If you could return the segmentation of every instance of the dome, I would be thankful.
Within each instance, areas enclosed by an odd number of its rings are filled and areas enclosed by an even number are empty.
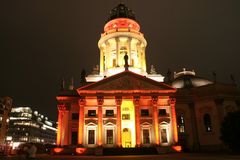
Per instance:
[[[172,87],[177,88],[190,88],[203,86],[205,85],[212,84],[213,82],[209,80],[196,76],[194,71],[187,71],[186,72],[185,67],[182,72],[176,73],[175,71],[174,75],[174,79],[172,83]]]
[[[120,4],[111,10],[110,13],[108,20],[109,21],[110,21],[117,18],[128,18],[133,20],[137,20],[135,18],[135,16],[132,10],[131,10],[124,4],[120,3]]]

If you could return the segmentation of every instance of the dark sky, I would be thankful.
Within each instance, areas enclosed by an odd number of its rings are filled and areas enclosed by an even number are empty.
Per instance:
[[[0,67],[1,71],[0,82],[0,96],[11,96],[14,100],[14,106],[29,106],[47,116],[51,119],[57,119],[57,110],[55,97],[60,89],[60,82],[63,77],[69,80],[73,75],[77,87],[81,71],[84,67],[89,73],[94,65],[99,64],[99,52],[97,44],[108,16],[109,11],[119,3],[119,0],[30,0],[13,1],[2,1],[0,4]],[[212,79],[212,72],[215,71],[217,75],[217,80],[221,82],[230,83],[230,74],[233,74],[239,85],[240,79],[240,0],[149,0],[145,1],[135,0],[125,0],[124,3],[135,12],[137,19],[141,26],[141,30],[145,35],[148,44],[146,53],[148,66],[154,65],[159,73],[166,75],[168,67],[173,71],[180,71],[184,67],[195,70],[198,76],[200,76]]]

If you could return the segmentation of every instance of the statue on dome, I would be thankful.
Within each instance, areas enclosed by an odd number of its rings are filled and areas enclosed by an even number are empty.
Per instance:
[[[125,65],[124,64],[125,70],[128,70],[129,65],[128,62],[128,57],[127,52],[124,57]]]

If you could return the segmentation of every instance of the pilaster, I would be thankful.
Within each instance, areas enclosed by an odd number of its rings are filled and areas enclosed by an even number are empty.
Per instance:
[[[159,145],[160,143],[159,138],[159,134],[158,119],[157,105],[158,97],[156,96],[152,96],[152,102],[151,100],[152,104],[152,111],[153,121],[154,129],[155,137],[155,141],[156,145]]]
[[[117,145],[118,147],[122,147],[121,131],[121,111],[122,97],[118,96],[116,98],[115,96],[115,101],[117,108]]]
[[[103,96],[99,96],[97,97],[98,107],[98,146],[102,146],[102,124],[103,126],[102,117],[103,117],[102,114],[102,106],[104,102],[104,98]]]
[[[85,97],[80,97],[79,102],[79,121],[78,136],[78,143],[79,145],[83,145],[84,128],[84,108],[86,104],[86,100]]]
[[[169,100],[169,104],[171,108],[171,115],[172,129],[173,138],[173,142],[176,143],[178,142],[178,137],[177,122],[176,113],[175,109],[176,99],[174,98],[170,98]]]
[[[139,147],[140,147],[141,143],[140,134],[140,122],[139,107],[140,98],[139,96],[135,96],[134,99],[135,113],[135,119],[136,123],[135,121],[136,131],[136,146]]]
[[[69,112],[70,106],[64,103],[60,103],[62,104],[58,104],[58,123],[57,140],[57,145],[61,146],[66,145],[68,145],[68,135],[69,129],[68,125],[69,121]]]

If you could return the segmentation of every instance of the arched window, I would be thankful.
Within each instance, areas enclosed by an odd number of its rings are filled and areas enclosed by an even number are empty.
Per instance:
[[[185,123],[184,116],[183,115],[179,115],[177,118],[178,132],[180,133],[184,133],[185,131]]]
[[[212,125],[211,118],[209,114],[204,114],[203,119],[206,133],[207,132],[211,132],[212,130]]]

